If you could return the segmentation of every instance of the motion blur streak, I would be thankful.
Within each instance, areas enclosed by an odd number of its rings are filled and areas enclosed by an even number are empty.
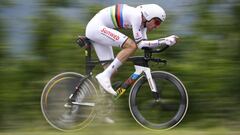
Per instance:
[[[168,15],[166,21],[162,24],[160,29],[148,34],[151,39],[158,38],[175,34],[180,36],[180,42],[160,56],[169,60],[168,66],[153,65],[154,69],[158,69],[170,71],[178,76],[183,82],[188,90],[189,98],[189,109],[183,122],[173,130],[165,133],[172,135],[182,133],[187,135],[198,134],[240,134],[240,99],[240,52],[239,35],[240,25],[240,4],[239,0],[216,0],[212,1],[204,0],[182,0],[154,1],[156,0],[140,1],[136,0],[128,1],[113,1],[57,0],[1,0],[0,5],[0,135],[9,134],[51,134],[59,133],[47,124],[42,115],[40,108],[40,98],[42,90],[47,81],[53,76],[64,71],[68,71],[84,73],[84,50],[77,47],[74,42],[77,35],[84,35],[85,31],[85,26],[92,16],[103,7],[121,2],[125,2],[133,6],[145,3],[155,3],[160,5],[165,8]],[[129,91],[127,90],[125,95],[116,103],[113,115],[116,124],[112,125],[106,125],[96,121],[86,129],[73,134],[94,134],[97,132],[100,134],[149,134],[149,132],[137,125],[129,113],[127,98]],[[132,63],[126,63],[119,71],[113,81],[120,80],[127,78],[134,69]],[[98,67],[93,73],[102,72],[102,68]],[[132,31],[124,32],[131,37]],[[119,52],[120,48],[115,48],[115,52]],[[142,54],[140,50],[135,54]]]

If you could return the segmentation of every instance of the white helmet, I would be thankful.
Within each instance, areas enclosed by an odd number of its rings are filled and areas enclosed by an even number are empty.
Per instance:
[[[158,6],[160,5],[152,4],[143,4],[145,5],[141,5],[137,6],[138,10],[139,8],[140,10],[145,18],[146,18],[147,21],[149,21],[154,18],[158,18],[162,21],[164,21],[166,17],[166,14],[162,7]]]

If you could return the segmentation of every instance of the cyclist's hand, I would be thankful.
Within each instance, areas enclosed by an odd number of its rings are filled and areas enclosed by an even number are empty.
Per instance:
[[[165,38],[164,39],[165,44],[169,46],[172,46],[176,44],[177,40],[178,38],[179,40],[179,37],[175,35],[170,35],[172,36],[169,36]]]

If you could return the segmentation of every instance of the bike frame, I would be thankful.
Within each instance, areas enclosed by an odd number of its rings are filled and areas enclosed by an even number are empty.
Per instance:
[[[135,65],[134,68],[135,66],[135,72],[122,84],[120,88],[118,88],[116,92],[118,93],[118,96],[114,99],[118,99],[130,86],[132,86],[135,82],[141,75],[142,74],[144,73],[147,79],[152,92],[155,93],[157,93],[156,85],[153,79],[152,80],[151,70],[150,68],[142,66]]]
[[[149,67],[148,62],[151,61],[159,63],[161,62],[165,64],[166,64],[167,61],[159,58],[152,58],[152,54],[155,53],[159,53],[163,51],[169,47],[170,46],[165,46],[165,47],[161,49],[153,50],[150,48],[143,48],[144,52],[144,56],[136,56],[128,58],[128,61],[134,62],[135,72],[115,91],[119,94],[114,98],[117,99],[128,89],[128,88],[132,86],[139,77],[143,74],[145,75],[148,82],[151,90],[155,99],[155,100],[159,100],[159,94],[157,90],[156,85],[153,79],[151,74],[151,70]],[[114,60],[107,60],[103,61],[93,60],[92,57],[91,52],[92,54],[92,45],[90,41],[88,39],[85,44],[85,59],[86,65],[85,69],[86,76],[80,80],[79,84],[76,88],[76,90],[69,98],[69,100],[73,102],[74,96],[79,91],[80,87],[85,80],[91,78],[92,78],[92,71],[97,64],[109,63],[113,61]]]

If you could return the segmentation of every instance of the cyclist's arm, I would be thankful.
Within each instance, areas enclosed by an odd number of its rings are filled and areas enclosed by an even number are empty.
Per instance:
[[[143,28],[142,31],[143,39],[146,40],[148,39],[147,34],[147,28]]]
[[[134,22],[132,26],[133,34],[135,41],[137,44],[139,49],[141,49],[143,47],[155,48],[165,43],[163,39],[155,40],[147,40],[147,28],[141,28],[141,24],[139,23]]]
[[[155,48],[164,44],[165,44],[165,43],[164,39],[160,39],[156,40],[143,40],[141,41],[137,44],[139,49],[143,48],[144,47]]]
[[[158,47],[162,42],[159,40],[147,40],[147,28],[144,28],[141,30],[142,34],[142,40],[138,42],[137,43],[139,49],[140,49],[144,47],[148,47],[153,48]]]
[[[179,37],[175,35],[171,35],[173,36],[170,36],[156,40],[143,40],[139,42],[138,43],[138,48],[140,48],[140,49],[144,47],[155,48],[159,46],[164,45],[172,46],[176,44],[177,40]]]

